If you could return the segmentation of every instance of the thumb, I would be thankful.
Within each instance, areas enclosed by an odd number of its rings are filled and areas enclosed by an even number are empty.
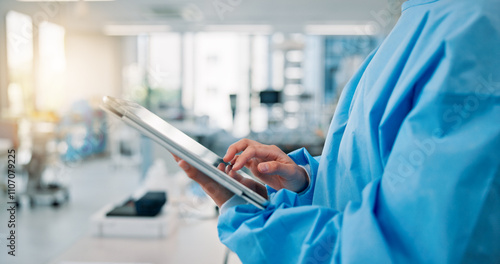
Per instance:
[[[265,162],[261,163],[258,165],[258,169],[261,174],[270,175],[278,174],[279,175],[283,177],[287,178],[295,174],[296,170],[295,165],[290,164],[286,164],[274,161],[269,161],[271,162]]]

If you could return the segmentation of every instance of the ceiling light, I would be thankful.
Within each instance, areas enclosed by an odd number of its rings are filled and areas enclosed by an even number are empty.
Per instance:
[[[367,23],[365,24],[353,24],[349,25],[333,24],[329,25],[325,24],[317,25],[306,25],[305,30],[306,34],[313,35],[375,35],[377,32],[376,28],[373,24]]]
[[[171,31],[171,27],[167,25],[106,25],[103,30],[106,35],[115,36],[130,36],[143,34],[154,33],[158,33]]]
[[[116,1],[114,0],[18,0],[16,1],[23,2],[75,2],[79,1],[92,2],[103,2]]]
[[[208,25],[204,27],[205,32],[206,31],[213,32],[231,32],[252,33],[268,34],[272,33],[273,28],[269,25]]]

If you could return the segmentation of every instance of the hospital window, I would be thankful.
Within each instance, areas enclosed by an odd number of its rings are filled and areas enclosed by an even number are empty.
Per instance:
[[[178,37],[163,40],[156,35],[141,36],[138,43],[139,51],[139,65],[150,65],[149,70],[162,67],[169,70],[166,80],[170,82],[170,88],[166,88],[163,82],[161,89],[171,89],[178,92],[182,106],[177,106],[173,101],[167,104],[169,109],[181,107],[188,116],[200,117],[208,121],[209,125],[230,131],[237,136],[247,135],[250,131],[250,99],[252,90],[262,90],[269,87],[268,68],[268,37],[224,32],[212,32],[192,33],[188,32],[183,34],[169,33],[164,35],[174,35]],[[148,75],[148,83],[155,76]],[[172,115],[162,115],[167,118],[172,118]],[[170,66],[160,66],[167,62]],[[154,94],[157,89],[151,86]],[[175,90],[177,86],[183,88]],[[159,51],[153,56],[155,50]]]
[[[236,136],[246,136],[250,131],[263,132],[273,127],[291,129],[318,127],[327,127],[340,94],[345,84],[366,56],[376,46],[376,41],[370,37],[320,36],[293,34],[254,35],[250,34],[222,32],[191,32],[181,33],[168,33],[144,35],[137,38],[138,60],[135,67],[136,77],[134,82],[125,81],[125,96],[140,102],[167,119],[182,117],[203,117],[202,120],[208,120],[208,125],[230,131]],[[260,94],[266,90],[279,93],[282,101],[272,105],[264,104],[260,101]]]
[[[127,65],[124,69],[123,92],[123,97],[134,100],[140,103],[165,118],[175,118],[176,112],[180,106],[182,80],[181,55],[181,35],[178,33],[157,33],[153,34],[147,34],[138,36],[136,40],[137,52],[136,62]]]
[[[248,130],[248,123],[249,91],[249,36],[231,33],[197,33],[194,38],[194,45],[195,51],[194,62],[194,99],[193,110],[195,115],[203,115],[207,116],[212,124],[223,129],[230,130],[234,127],[241,129]],[[231,95],[235,96],[233,104],[236,108],[235,119],[232,118]],[[240,122],[238,126],[234,126],[233,122],[237,122],[238,119]]]
[[[270,36],[265,34],[251,34],[228,32],[223,33],[211,32],[193,34],[191,41],[193,42],[192,55],[193,60],[192,75],[186,77],[186,87],[189,80],[193,79],[192,90],[192,108],[195,115],[204,115],[208,116],[213,125],[227,130],[237,137],[247,136],[250,132],[267,127],[267,112],[258,104],[258,96],[260,91],[266,90],[271,86],[270,45]],[[190,70],[186,68],[186,73]]]
[[[338,100],[345,85],[371,51],[376,47],[377,43],[376,38],[369,36],[326,36],[324,40],[325,50],[325,78],[324,101],[326,103],[336,103]]]
[[[7,113],[12,116],[21,116],[29,112],[34,110],[33,65],[33,26],[32,19],[27,15],[12,11],[9,11],[6,16],[7,44],[7,55],[8,77],[9,81],[7,93],[8,106]]]
[[[64,84],[65,56],[64,45],[65,31],[63,27],[46,21],[39,23],[35,29],[32,20],[29,16],[13,11],[9,11],[6,17],[7,31],[7,49],[8,71],[9,82],[7,93],[9,109],[8,113],[13,116],[22,116],[37,111],[53,111],[59,109],[64,99]],[[38,46],[34,47],[34,39],[33,32],[37,32],[37,40]],[[37,75],[33,75],[35,67],[37,70]]]
[[[40,111],[56,111],[61,108],[64,103],[65,97],[65,78],[64,80],[66,66],[65,49],[65,30],[62,26],[48,22],[43,22],[38,25],[38,62],[39,66],[38,68],[37,83],[35,91],[36,95],[36,109]]]

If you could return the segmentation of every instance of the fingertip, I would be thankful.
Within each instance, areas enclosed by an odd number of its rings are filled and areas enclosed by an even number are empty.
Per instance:
[[[190,169],[191,168],[189,164],[185,161],[184,160],[180,160],[179,159],[178,164],[181,168],[181,169],[185,170],[185,171]]]
[[[227,162],[231,161],[233,159],[234,155],[233,153],[232,155],[232,151],[228,150],[223,158],[224,161]]]
[[[237,171],[241,169],[242,169],[243,165],[244,164],[239,164],[242,163],[237,161],[233,166],[232,164],[231,170],[233,171]]]
[[[228,175],[238,181],[241,181],[242,177],[242,176],[238,174],[235,170],[230,170],[232,171],[229,171]]]
[[[240,155],[235,155],[232,159],[227,162],[230,163],[232,165],[234,165],[236,162],[239,156]]]
[[[266,163],[260,163],[258,166],[258,168],[259,172],[264,173],[268,173],[270,168],[269,169],[269,165]]]

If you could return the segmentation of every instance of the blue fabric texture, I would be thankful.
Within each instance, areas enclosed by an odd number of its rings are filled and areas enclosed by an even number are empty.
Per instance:
[[[221,241],[237,254],[244,263],[500,263],[500,2],[496,0],[444,0],[436,1],[412,0],[404,3],[402,16],[393,30],[379,48],[370,55],[344,89],[331,124],[321,157],[312,157],[304,148],[289,154],[299,165],[309,164],[311,169],[311,183],[308,190],[300,195],[286,190],[269,190],[271,204],[263,211],[251,205],[241,205],[230,208],[219,219],[218,230]]]

